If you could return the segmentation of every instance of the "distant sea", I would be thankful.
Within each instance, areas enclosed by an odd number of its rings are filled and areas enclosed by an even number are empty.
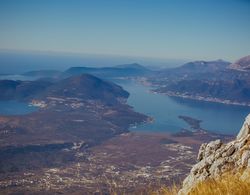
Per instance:
[[[21,74],[28,71],[41,70],[47,69],[52,70],[58,70],[63,71],[71,67],[76,66],[87,66],[94,67],[109,66],[113,66],[122,64],[139,63],[143,65],[147,66],[153,69],[171,67],[181,65],[188,60],[164,59],[160,59],[137,57],[133,57],[105,55],[87,54],[74,54],[68,53],[46,52],[28,52],[12,51],[8,51],[0,50],[0,74]]]

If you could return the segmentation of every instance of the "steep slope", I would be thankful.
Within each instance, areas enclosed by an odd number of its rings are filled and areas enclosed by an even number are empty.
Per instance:
[[[250,164],[250,113],[246,118],[246,119],[236,139],[224,145],[220,140],[213,141],[209,143],[202,144],[199,151],[198,158],[198,164],[194,165],[189,174],[184,181],[182,189],[177,193],[180,195],[185,195],[189,193],[193,189],[201,182],[213,178],[217,178],[226,173],[230,172],[234,174],[240,174],[239,178],[243,181],[245,180],[249,180],[250,176],[249,174]]]
[[[250,71],[250,55],[243,57],[238,60],[234,63],[229,66],[230,69],[233,69],[241,71]]]
[[[22,75],[26,76],[39,77],[37,78],[48,77],[58,77],[61,73],[60,71],[54,70],[40,70],[36,71],[29,71],[22,74]]]

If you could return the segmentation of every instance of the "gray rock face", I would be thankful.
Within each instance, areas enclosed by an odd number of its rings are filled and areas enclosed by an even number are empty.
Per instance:
[[[227,171],[233,171],[237,172],[239,170],[243,170],[242,179],[246,179],[248,177],[245,170],[250,167],[250,113],[246,118],[246,119],[237,137],[237,139],[226,144],[222,144],[221,140],[216,140],[211,142],[207,144],[202,144],[199,150],[198,156],[197,158],[198,162],[193,167],[188,175],[183,182],[183,188],[179,191],[178,195],[185,195],[189,193],[198,183],[205,180],[209,178],[215,178]]]
[[[250,133],[250,113],[246,118],[244,123],[238,135],[237,134],[237,138],[238,140],[245,137],[246,136]]]
[[[248,166],[249,165],[250,157],[250,150],[245,150],[242,155],[241,160],[241,164],[244,166]]]

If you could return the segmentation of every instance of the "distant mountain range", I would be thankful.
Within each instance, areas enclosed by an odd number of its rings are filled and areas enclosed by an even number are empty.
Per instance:
[[[197,74],[211,72],[223,70],[227,68],[230,63],[230,62],[225,61],[221,60],[217,60],[215,61],[199,61],[189,62],[179,67],[168,69],[162,70],[163,73],[167,73],[169,72],[173,73],[186,74]]]
[[[24,76],[43,77],[54,77],[58,76],[62,73],[61,71],[53,70],[41,70],[37,71],[29,71],[22,74]]]
[[[249,56],[241,58],[232,64],[228,62],[222,60],[212,61],[200,61],[190,62],[183,65],[179,67],[170,69],[166,69],[160,72],[156,76],[149,77],[148,81],[156,87],[155,91],[161,93],[168,94],[166,95],[200,100],[207,101],[211,101],[224,103],[246,105],[250,105],[250,69],[248,69],[249,65]]]
[[[110,79],[120,77],[127,77],[144,76],[149,75],[153,73],[153,71],[139,64],[135,63],[131,64],[129,64],[119,65],[111,67],[71,67],[68,69],[62,72],[53,70],[49,70],[31,71],[23,73],[22,76],[36,77],[39,78],[49,78],[60,79],[83,74],[90,74],[101,78]]]
[[[90,74],[103,78],[123,77],[140,76],[144,75],[148,75],[153,72],[143,66],[136,63],[133,64],[130,64],[120,65],[112,67],[95,68],[91,67],[72,67],[67,70],[63,73],[64,76],[73,75],[78,75],[84,73]]]
[[[23,77],[31,77],[30,81],[10,80],[12,75],[8,75],[8,79],[0,80],[0,100],[8,100],[13,99],[23,101],[28,101],[34,98],[42,98],[50,96],[74,97],[83,99],[100,100],[106,103],[115,104],[119,98],[126,98],[129,96],[128,92],[124,91],[121,87],[106,80],[119,77],[129,77],[144,76],[152,74],[154,72],[137,63],[127,64],[110,67],[97,68],[87,67],[72,67],[63,72],[52,70],[29,71],[22,74]],[[105,80],[99,79],[104,78]]]
[[[238,60],[234,63],[229,66],[230,69],[233,69],[243,71],[250,71],[250,55],[247,56],[242,58]]]
[[[174,96],[209,101],[246,105],[250,105],[250,56],[246,56],[236,61],[234,64],[223,60],[207,61],[199,61],[189,62],[181,66],[174,68],[163,69],[159,71],[153,71],[137,63],[120,65],[111,67],[72,67],[62,72],[51,70],[32,71],[24,73],[23,76],[34,77],[37,79],[37,91],[50,83],[57,82],[73,76],[77,76],[83,74],[89,74],[107,80],[112,80],[118,78],[122,78],[143,77],[156,88],[154,91],[166,94],[170,96]],[[28,84],[21,83],[21,87],[28,91],[32,91],[35,89],[27,88]],[[44,85],[40,86],[43,81]],[[11,95],[12,92],[7,92]],[[70,93],[73,91],[69,89]]]

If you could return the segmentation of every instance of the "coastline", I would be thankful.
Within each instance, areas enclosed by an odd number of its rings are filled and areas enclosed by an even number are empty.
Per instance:
[[[194,100],[201,101],[217,103],[228,105],[243,106],[245,106],[250,107],[250,103],[244,102],[240,102],[234,101],[223,99],[208,97],[206,97],[195,95],[178,94],[173,92],[160,92],[152,90],[150,91],[157,94],[161,94],[172,97],[176,97],[181,98]]]
[[[210,97],[206,97],[197,95],[187,95],[187,94],[171,92],[172,91],[162,92],[158,91],[158,90],[160,86],[156,85],[151,84],[153,83],[148,82],[146,78],[142,78],[138,79],[137,77],[136,81],[144,86],[149,87],[154,89],[150,89],[149,91],[156,94],[160,94],[172,97],[177,97],[181,98],[194,100],[201,101],[217,103],[228,105],[243,106],[245,106],[250,107],[250,101],[249,103],[245,102],[241,102],[224,99]]]

